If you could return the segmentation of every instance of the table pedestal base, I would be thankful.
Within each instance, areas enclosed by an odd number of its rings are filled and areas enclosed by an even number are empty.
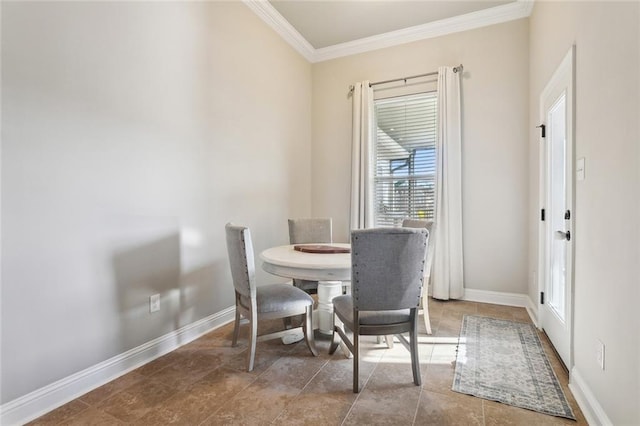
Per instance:
[[[318,281],[318,307],[316,313],[318,320],[318,328],[319,332],[329,335],[333,333],[333,305],[332,301],[335,297],[343,294],[343,281]]]

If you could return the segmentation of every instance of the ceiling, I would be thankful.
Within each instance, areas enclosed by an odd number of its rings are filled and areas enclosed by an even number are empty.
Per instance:
[[[310,62],[317,62],[419,40],[504,22],[529,16],[535,0],[256,0],[243,0],[246,5],[275,30]]]

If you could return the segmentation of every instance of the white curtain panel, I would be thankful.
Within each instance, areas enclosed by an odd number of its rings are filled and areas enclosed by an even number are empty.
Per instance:
[[[352,95],[353,107],[352,154],[350,222],[351,230],[373,227],[374,221],[374,210],[372,176],[373,130],[373,91],[368,80],[355,84]]]
[[[438,123],[436,204],[434,238],[433,268],[431,277],[432,283],[432,296],[437,299],[445,300],[462,298],[464,295],[463,278],[462,192],[461,161],[461,108],[460,75],[454,72],[452,67],[440,67],[438,71]]]

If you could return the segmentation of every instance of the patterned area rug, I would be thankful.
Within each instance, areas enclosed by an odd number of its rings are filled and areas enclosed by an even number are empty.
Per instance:
[[[463,393],[555,416],[576,419],[569,405],[541,344],[534,326],[530,324],[484,317],[465,315],[460,334],[452,391]]]

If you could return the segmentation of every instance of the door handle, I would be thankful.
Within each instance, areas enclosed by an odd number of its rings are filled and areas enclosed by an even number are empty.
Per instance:
[[[567,232],[559,231],[560,230],[556,231],[556,235],[561,239],[565,239],[569,242],[571,238],[571,234],[569,230],[565,231]]]

